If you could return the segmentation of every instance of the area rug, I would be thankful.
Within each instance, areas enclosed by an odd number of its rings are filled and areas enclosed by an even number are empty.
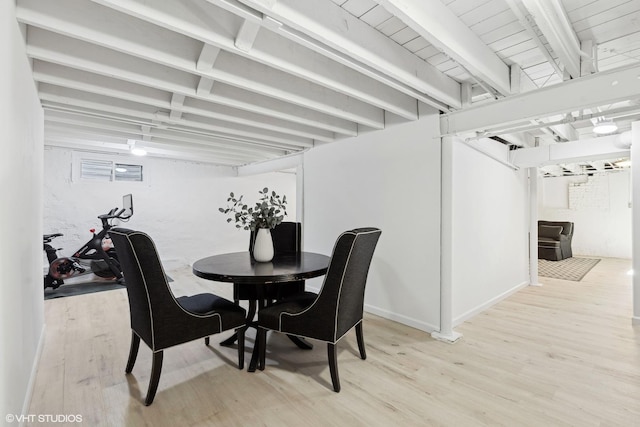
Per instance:
[[[572,281],[580,281],[601,259],[583,258],[572,257],[559,261],[550,261],[542,259],[538,259],[538,272],[539,276]]]
[[[56,289],[46,288],[44,291],[44,300],[73,296],[106,291],[125,288],[125,286],[115,281],[100,279],[95,281],[79,282],[64,284]],[[173,282],[173,279],[167,275],[166,276],[168,282]]]
[[[89,282],[69,284],[65,284],[55,289],[48,288],[44,290],[44,300],[73,296],[105,291],[124,288],[125,286],[113,281],[101,281],[99,282]]]

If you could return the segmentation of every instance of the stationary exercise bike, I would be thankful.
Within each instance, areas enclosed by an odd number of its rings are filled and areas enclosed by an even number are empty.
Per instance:
[[[94,228],[89,231],[93,234],[90,240],[86,243],[70,257],[58,257],[56,252],[62,248],[55,249],[51,244],[54,238],[64,235],[60,233],[43,235],[43,244],[49,265],[48,273],[44,277],[44,288],[50,287],[55,289],[64,284],[64,280],[78,275],[92,273],[99,277],[107,279],[117,279],[118,283],[123,283],[122,273],[116,252],[107,233],[112,227],[111,221],[115,219],[126,221],[133,215],[133,208],[132,195],[128,194],[123,197],[123,208],[118,211],[117,207],[104,214],[98,216],[102,224],[102,229],[98,234]]]

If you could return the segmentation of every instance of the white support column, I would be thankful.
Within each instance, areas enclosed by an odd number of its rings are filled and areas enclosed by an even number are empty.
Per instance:
[[[640,121],[632,122],[631,149],[631,153],[632,165],[632,267],[634,272],[632,281],[633,283],[633,308],[632,325],[640,325],[640,208],[638,208],[640,199]]]
[[[460,333],[453,331],[453,187],[453,137],[442,138],[441,159],[441,246],[440,305],[440,330],[431,334],[433,338],[442,341],[453,343],[462,337]]]
[[[529,248],[530,265],[529,274],[530,278],[528,283],[533,286],[540,286],[538,275],[538,229],[537,225],[538,219],[538,171],[536,167],[528,168],[529,174],[529,206],[530,210],[529,217],[530,221],[529,240]]]

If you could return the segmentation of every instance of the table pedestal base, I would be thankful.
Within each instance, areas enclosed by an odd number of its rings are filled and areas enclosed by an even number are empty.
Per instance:
[[[249,300],[249,304],[246,321],[245,330],[252,327],[257,329],[256,322],[253,321],[258,307],[265,307],[265,300]],[[292,335],[287,335],[288,338],[301,349],[306,350],[312,350],[314,345],[304,339],[304,338]],[[259,355],[259,350],[257,341],[257,337],[256,339],[248,369],[249,372],[255,372],[257,366]],[[237,340],[237,333],[234,333],[228,338],[224,340],[219,344],[222,346],[232,346]]]

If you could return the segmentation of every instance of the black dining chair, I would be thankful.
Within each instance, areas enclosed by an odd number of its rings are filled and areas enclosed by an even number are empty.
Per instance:
[[[143,232],[122,228],[112,228],[109,233],[115,247],[124,276],[129,303],[132,334],[130,352],[125,372],[130,373],[134,367],[141,338],[153,352],[151,376],[144,405],[149,405],[153,402],[159,382],[162,366],[164,349],[200,338],[205,338],[205,344],[209,345],[209,336],[230,329],[236,329],[238,336],[238,368],[244,369],[244,330],[246,312],[244,308],[214,294],[204,293],[176,298],[170,288],[155,246],[151,238]]]
[[[305,284],[304,280],[288,282],[284,284],[274,283],[263,287],[261,295],[258,289],[244,285],[242,286],[234,285],[234,301],[244,300],[255,301],[259,299],[263,299],[267,301],[272,301],[281,299],[304,290]],[[301,252],[302,223],[297,222],[282,222],[273,229],[271,231],[274,248],[274,257],[299,253]],[[250,234],[249,247],[249,251],[253,257],[253,249],[256,233],[252,231]]]
[[[337,365],[336,343],[355,326],[360,357],[366,360],[366,354],[362,326],[365,286],[370,265],[381,231],[376,228],[359,228],[342,233],[336,241],[326,275],[322,287],[317,295],[310,292],[301,292],[266,307],[258,312],[258,344],[260,353],[258,367],[262,371],[265,367],[267,331],[271,330],[296,336],[314,339],[326,342],[332,383],[335,392],[341,391]]]

